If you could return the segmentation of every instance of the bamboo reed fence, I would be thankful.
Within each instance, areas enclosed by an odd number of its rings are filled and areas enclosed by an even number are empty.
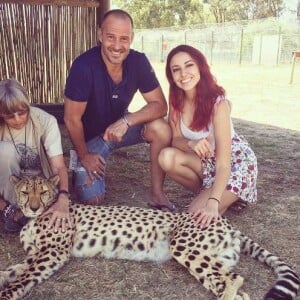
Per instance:
[[[97,24],[99,21],[99,9],[106,10],[109,6],[107,1],[83,1],[78,0],[64,1],[35,1],[1,1],[0,6],[0,80],[8,78],[14,78],[21,82],[28,90],[33,104],[49,104],[62,103],[65,83],[71,63],[80,53],[97,44]]]

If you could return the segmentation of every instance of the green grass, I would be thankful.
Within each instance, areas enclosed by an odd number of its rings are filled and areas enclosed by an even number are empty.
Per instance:
[[[294,74],[294,79],[293,84],[289,84],[291,69],[291,65],[272,66],[246,65],[214,64],[211,69],[219,84],[223,86],[226,90],[228,99],[232,102],[232,116],[237,118],[262,124],[277,126],[283,128],[300,131],[300,120],[299,116],[300,108],[300,103],[299,99],[300,91],[300,64],[296,64]],[[168,96],[168,84],[165,76],[164,63],[153,63],[153,65],[166,97]],[[131,112],[140,108],[145,104],[141,95],[137,93],[130,107]]]

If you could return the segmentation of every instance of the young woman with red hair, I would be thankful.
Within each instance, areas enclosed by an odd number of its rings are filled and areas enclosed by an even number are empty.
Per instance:
[[[254,203],[257,199],[256,181],[257,177],[257,160],[247,141],[235,132],[230,115],[231,106],[225,95],[225,91],[216,81],[211,72],[205,57],[199,50],[187,45],[181,45],[171,50],[167,58],[166,75],[169,82],[169,122],[172,129],[172,146],[164,149],[160,152],[159,159],[160,166],[174,180],[197,194],[187,209],[193,214],[198,224],[202,227],[206,227],[224,213],[226,209],[238,200],[244,203]]]

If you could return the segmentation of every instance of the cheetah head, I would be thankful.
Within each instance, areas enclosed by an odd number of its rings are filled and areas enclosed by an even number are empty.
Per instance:
[[[13,175],[9,178],[14,187],[17,197],[17,201],[18,205],[22,211],[25,216],[30,218],[34,218],[42,214],[56,199],[56,187],[59,181],[59,177],[60,176],[56,175],[48,179],[43,178],[38,176],[29,176],[21,178]]]

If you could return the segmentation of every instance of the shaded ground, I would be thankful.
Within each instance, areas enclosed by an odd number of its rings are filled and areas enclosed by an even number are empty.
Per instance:
[[[236,131],[243,134],[249,141],[257,155],[259,167],[258,190],[259,201],[256,205],[249,207],[240,214],[229,211],[227,216],[235,226],[293,266],[300,275],[300,228],[299,205],[300,132],[234,119]],[[74,259],[51,278],[34,289],[26,298],[32,300],[44,299],[55,300],[72,299],[76,300],[91,299],[114,299],[135,299],[139,300],[156,299],[173,300],[177,299],[202,300],[211,300],[216,299],[200,285],[194,279],[186,270],[174,261],[170,261],[162,265],[126,261],[106,260],[101,258],[79,259]],[[114,153],[109,160],[108,175],[108,187],[106,204],[112,205],[121,204],[136,206],[146,206],[148,199],[150,182],[148,145],[140,145],[122,149]],[[274,281],[275,277],[269,269],[251,259],[242,257],[241,261],[236,270],[245,278],[244,290],[250,294],[251,299],[257,300],[262,299],[264,294]],[[25,257],[17,235],[9,235],[0,230],[0,265],[2,269],[12,264],[19,262]],[[185,190],[173,182],[167,179],[165,185],[165,190],[167,194],[174,202],[181,209],[192,200],[193,194]],[[63,130],[65,151],[69,148],[67,137]]]

